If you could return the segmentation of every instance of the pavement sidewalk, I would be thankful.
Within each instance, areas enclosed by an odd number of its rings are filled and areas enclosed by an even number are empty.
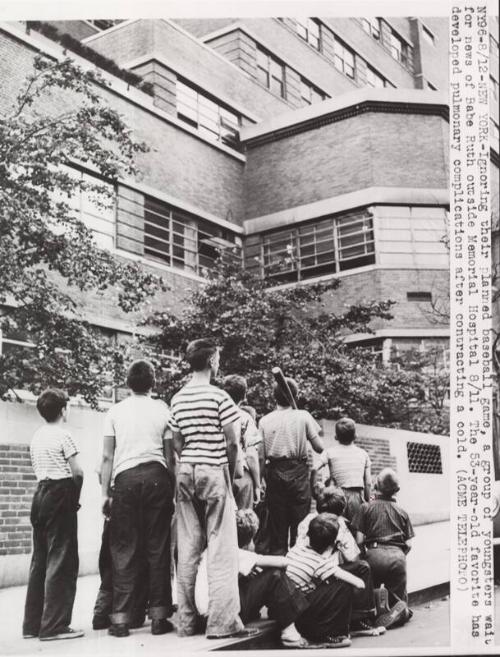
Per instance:
[[[178,638],[174,633],[162,636],[151,636],[149,623],[139,630],[132,631],[130,637],[121,640],[108,636],[106,631],[93,631],[91,627],[92,610],[99,583],[98,576],[86,576],[79,579],[73,618],[73,627],[85,630],[85,638],[66,641],[41,643],[37,640],[22,640],[21,627],[26,586],[0,589],[0,616],[2,623],[0,642],[0,656],[5,657],[12,655],[59,655],[67,657],[72,655],[92,657],[122,655],[143,655],[148,657],[202,653],[227,646],[227,641],[209,641],[202,636]],[[369,651],[380,650],[389,655],[391,650],[403,647],[420,648],[445,647],[449,642],[449,600],[444,598],[414,607],[414,618],[406,626],[387,632],[385,636],[370,638],[358,638],[353,640],[352,647],[339,651],[346,654],[356,648]],[[497,604],[500,604],[500,589],[496,589]],[[277,654],[286,654],[282,650]]]

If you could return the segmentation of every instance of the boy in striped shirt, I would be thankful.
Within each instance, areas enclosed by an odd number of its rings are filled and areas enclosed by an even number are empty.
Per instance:
[[[196,633],[196,610],[194,597],[196,574],[203,549],[207,544],[209,598],[208,619],[206,633],[208,638],[249,635],[251,631],[245,630],[239,617],[238,566],[238,551],[235,516],[235,505],[232,488],[238,453],[239,412],[237,407],[226,392],[210,384],[211,377],[217,374],[219,363],[219,352],[212,340],[202,339],[190,342],[185,354],[192,371],[192,378],[171,400],[171,425],[175,449],[179,457],[177,484],[177,537],[178,555],[177,578],[178,608],[178,632],[181,637]]]
[[[353,597],[353,588],[363,589],[365,585],[361,579],[341,568],[338,564],[336,543],[339,527],[336,517],[329,513],[321,513],[310,521],[308,532],[309,545],[294,545],[286,555],[288,563],[286,573],[289,578],[306,596],[310,607],[294,622],[301,635],[316,643],[327,643],[334,647],[343,647],[351,644],[348,639]]]
[[[83,471],[78,461],[78,449],[71,435],[64,425],[67,419],[67,395],[60,389],[46,389],[37,399],[37,410],[46,422],[34,434],[30,448],[31,460],[38,483],[32,502],[30,517],[33,528],[33,551],[26,597],[23,626],[23,639],[38,638],[43,641],[83,637],[83,631],[71,629],[70,625],[76,590],[79,564],[77,534],[77,513],[83,478]]]

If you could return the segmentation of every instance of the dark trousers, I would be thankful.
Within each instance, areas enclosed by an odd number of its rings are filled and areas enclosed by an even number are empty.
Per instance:
[[[374,589],[370,565],[364,559],[351,562],[347,562],[341,565],[341,568],[362,579],[365,585],[365,589],[353,589],[352,621],[369,618],[374,616],[376,612],[376,608],[374,594]]]
[[[306,596],[309,606],[294,623],[301,635],[313,642],[322,642],[329,636],[348,635],[350,622],[353,596],[352,586],[339,580],[334,580],[330,582],[320,584],[315,590]]]
[[[112,612],[113,594],[112,561],[110,541],[110,523],[105,520],[102,536],[98,563],[101,582],[94,607],[93,616],[99,618],[107,619]],[[132,621],[140,623],[144,621],[146,611],[148,603],[148,596],[149,586],[147,564],[144,554],[144,550],[142,548],[140,558],[140,572],[137,583],[137,590],[134,596],[136,602]]]
[[[240,618],[245,624],[258,618],[260,609],[265,605],[268,609],[268,616],[277,622],[281,630],[294,622],[297,618],[309,605],[306,598],[302,592],[294,586],[282,569],[274,568],[265,568],[262,572],[246,577],[240,577],[239,582],[240,604]]]
[[[269,514],[268,521],[270,553],[275,554],[287,554],[290,534],[290,548],[295,544],[297,533],[297,526],[309,512],[311,503],[311,494],[309,480],[309,472],[306,460],[284,459],[270,462],[266,467],[266,497]]]
[[[78,492],[73,480],[68,478],[61,480],[47,480],[39,483],[33,498],[30,517],[33,528],[33,550],[25,606],[23,626],[23,634],[31,634],[45,637],[57,634],[65,630],[70,624],[75,596],[79,564],[77,534],[77,520]]]
[[[384,584],[386,589],[391,593],[407,603],[407,578],[406,557],[402,549],[396,546],[384,545],[380,545],[375,548],[368,548],[366,554],[366,559],[371,568],[374,586],[377,588]]]
[[[112,572],[113,588],[113,611],[111,618],[113,623],[131,623],[136,605],[135,595],[138,579],[141,575],[141,551],[143,547],[149,570],[148,583],[149,617],[153,619],[167,618],[171,613],[172,600],[171,595],[170,562],[170,528],[173,509],[173,493],[169,475],[164,466],[155,462],[149,462],[124,471],[116,477],[110,523],[110,543],[113,568]]]

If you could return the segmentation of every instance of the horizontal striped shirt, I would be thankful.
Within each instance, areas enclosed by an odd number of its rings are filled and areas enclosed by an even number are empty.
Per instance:
[[[223,431],[223,427],[239,420],[240,416],[238,408],[226,392],[210,384],[204,385],[188,385],[181,389],[172,399],[170,425],[172,430],[182,433],[183,445],[180,458],[181,463],[213,465],[224,465],[228,463],[226,441]]]
[[[286,570],[287,575],[299,589],[306,593],[313,591],[319,583],[327,580],[332,577],[336,577],[340,569],[337,551],[327,556],[318,553],[308,546],[301,546],[295,545],[287,554],[287,560],[288,562]]]
[[[321,457],[321,465],[331,464],[334,480],[336,485],[343,488],[364,488],[365,471],[369,470],[371,466],[370,460],[367,452],[354,444],[345,445],[338,442],[336,445],[324,451]]]
[[[68,462],[69,458],[78,454],[78,449],[73,439],[68,431],[59,425],[48,423],[37,430],[34,435],[30,447],[30,452],[32,464],[37,480],[39,481],[47,479],[56,480],[68,478],[72,476],[71,469]]]

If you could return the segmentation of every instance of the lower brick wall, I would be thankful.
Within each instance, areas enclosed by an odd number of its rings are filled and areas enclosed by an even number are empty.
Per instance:
[[[7,445],[0,445],[0,555],[26,554],[31,552],[31,526],[29,517],[32,498],[36,483],[36,478],[32,469],[28,445],[11,444]]]
[[[356,445],[366,450],[370,456],[371,464],[371,471],[372,477],[377,475],[384,468],[389,467],[397,470],[397,461],[395,457],[391,456],[390,451],[390,445],[389,440],[363,437],[359,437],[356,441]]]

